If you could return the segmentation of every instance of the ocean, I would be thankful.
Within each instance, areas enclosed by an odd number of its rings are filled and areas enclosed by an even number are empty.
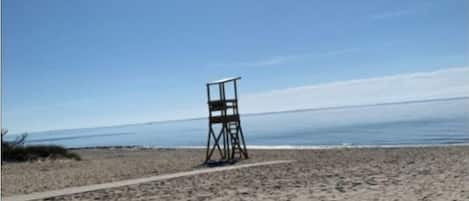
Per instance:
[[[282,112],[250,115],[241,115],[242,126],[248,147],[270,148],[313,147],[368,146],[395,146],[418,145],[463,144],[469,143],[469,98],[455,98],[451,99],[419,101],[388,104],[369,105]],[[206,118],[184,120],[95,128],[72,129],[29,133],[25,144],[56,144],[71,148],[103,146],[128,146],[163,147],[204,147],[207,139],[208,123]]]

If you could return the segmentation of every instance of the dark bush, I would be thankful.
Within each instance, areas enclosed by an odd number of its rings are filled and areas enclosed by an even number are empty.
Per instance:
[[[40,145],[24,146],[24,142],[27,135],[25,134],[22,135],[14,141],[8,142],[3,140],[3,136],[7,134],[7,130],[2,129],[2,161],[13,161],[17,162],[24,161],[31,161],[40,159],[45,158],[51,159],[66,158],[78,160],[81,160],[80,156],[75,153],[70,152],[65,148],[60,146],[54,145]]]
[[[2,148],[2,160],[7,161],[31,161],[46,158],[52,159],[65,158],[73,159],[77,160],[81,160],[80,156],[75,153],[70,152],[66,149],[60,146],[52,145],[35,145],[33,146],[21,146],[11,147],[5,148],[7,149]]]

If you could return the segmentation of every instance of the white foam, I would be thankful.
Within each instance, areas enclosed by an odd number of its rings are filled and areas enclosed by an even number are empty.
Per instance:
[[[457,144],[409,144],[401,145],[397,144],[393,145],[353,145],[349,144],[339,145],[247,145],[248,149],[271,150],[308,150],[335,149],[339,149],[348,148],[346,149],[355,148],[410,148],[433,147],[441,147],[464,146],[469,146],[469,143],[459,143]],[[191,149],[205,149],[205,146],[179,146],[171,148]],[[162,146],[157,148],[163,148]],[[172,147],[165,147],[170,148]]]

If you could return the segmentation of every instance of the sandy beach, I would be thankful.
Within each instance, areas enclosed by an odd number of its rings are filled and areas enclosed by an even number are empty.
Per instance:
[[[240,163],[276,160],[297,160],[296,163],[275,165],[212,173],[159,181],[57,197],[48,200],[130,200],[134,201],[153,200],[321,200],[423,200],[469,200],[469,146],[451,146],[447,147],[403,148],[379,148],[308,150],[250,150],[251,158]],[[185,171],[202,168],[204,150],[200,149],[83,149],[74,151],[82,155],[83,161],[62,160],[21,163],[7,163],[2,166],[2,196],[10,196],[85,185]]]

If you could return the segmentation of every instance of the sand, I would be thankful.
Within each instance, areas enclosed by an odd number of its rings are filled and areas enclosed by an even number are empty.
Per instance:
[[[423,200],[469,200],[469,146],[454,146],[452,147],[336,149],[322,150],[251,150],[251,159],[242,162],[245,163],[273,160],[290,159],[298,160],[296,163],[275,165],[212,173],[108,189],[57,197],[49,200],[185,200],[354,200]],[[129,149],[99,150],[78,150],[84,159],[83,161],[51,161],[27,163],[7,164],[2,166],[2,195],[13,195],[91,184],[176,172],[200,168],[200,163],[203,158],[204,150],[171,149],[165,150],[151,149],[147,150]]]

